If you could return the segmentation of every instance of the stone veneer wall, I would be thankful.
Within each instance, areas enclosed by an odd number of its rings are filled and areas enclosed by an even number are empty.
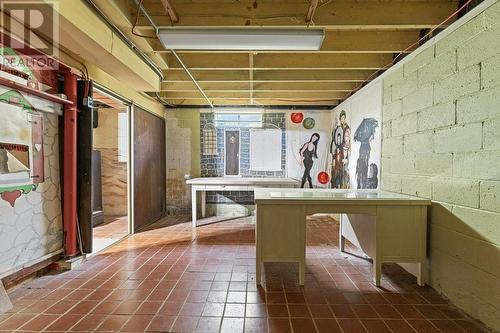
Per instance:
[[[433,199],[433,203],[429,213],[429,241],[430,283],[434,288],[450,298],[453,303],[496,330],[500,329],[500,93],[500,2],[495,3],[477,16],[413,58],[384,78],[382,169],[382,189]]]
[[[58,115],[44,113],[44,146],[45,164],[44,168],[45,178],[44,182],[39,184],[37,190],[21,195],[16,201],[14,207],[4,200],[0,200],[0,277],[10,274],[44,259],[44,257],[62,249],[63,234],[62,223],[59,162]]]
[[[228,127],[217,127],[217,155],[205,155],[201,154],[201,173],[202,177],[224,177],[224,130],[240,130],[240,175],[243,177],[285,177],[286,173],[286,142],[285,113],[281,112],[263,113],[263,123],[275,125],[282,130],[281,165],[281,171],[256,171],[250,170],[250,128]],[[223,203],[254,204],[253,192],[239,191],[233,192],[206,192],[206,203]],[[200,151],[203,151],[203,129],[208,124],[214,124],[214,113],[200,113]]]

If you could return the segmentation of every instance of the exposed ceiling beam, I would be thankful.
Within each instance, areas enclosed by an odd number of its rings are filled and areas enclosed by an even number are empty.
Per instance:
[[[318,0],[311,0],[310,3],[310,5],[307,12],[305,20],[306,23],[309,24],[312,22],[318,4]]]
[[[338,105],[341,99],[308,99],[286,98],[279,99],[261,98],[254,98],[254,105],[273,105],[292,106],[296,105],[301,106],[305,105],[314,106],[328,106],[332,107]],[[213,100],[214,106],[233,105],[250,105],[250,99],[248,98],[216,98]],[[206,105],[206,101],[202,98],[171,99],[165,99],[173,105],[200,105],[198,106]]]
[[[451,13],[456,10],[457,1],[443,0],[429,0],[407,1],[402,0],[386,1],[367,0],[369,1],[346,0],[344,1],[332,1],[321,6],[321,10],[316,13],[314,19],[315,27],[323,27],[327,29],[381,29],[388,28],[392,30],[399,29],[430,28],[441,22]],[[239,26],[304,26],[304,14],[307,10],[308,3],[303,1],[259,1],[257,6],[253,6],[254,1],[232,1],[217,5],[210,1],[176,1],[176,11],[183,19],[176,25],[185,26],[210,26],[214,27]],[[145,0],[143,4],[158,26],[170,26],[172,23],[168,15],[164,15],[164,7],[156,0]],[[151,29],[150,24],[141,18],[138,27],[147,29]]]
[[[171,22],[174,23],[178,23],[179,21],[179,17],[175,9],[172,5],[169,0],[161,0],[161,3],[164,9],[170,18]]]
[[[309,70],[320,69],[324,70],[335,69],[353,69],[376,70],[382,68],[392,61],[393,57],[391,54],[316,54],[277,54],[260,54],[254,55],[253,64],[255,70]],[[184,64],[189,68],[195,70],[209,69],[210,70],[249,70],[248,57],[246,54],[186,54],[182,56]],[[183,69],[175,57],[168,55],[169,70]]]
[[[305,82],[275,82],[259,81],[257,82],[249,80],[248,81],[234,82],[198,82],[205,91],[212,90],[240,90],[244,89],[267,90],[304,90],[308,91],[313,90],[334,90],[349,91],[356,88],[360,82],[317,82],[313,81]],[[166,82],[162,83],[161,91],[186,90],[194,90],[198,88],[190,81],[185,81],[181,82]]]
[[[288,98],[295,98],[300,99],[304,98],[313,99],[341,99],[347,96],[347,92],[337,92],[325,91],[327,92],[318,91],[302,92],[299,94],[296,92],[286,91],[280,92],[268,91],[258,92],[254,91],[254,99],[263,98],[275,98],[279,99]],[[244,98],[249,99],[249,90],[239,91],[229,92],[225,91],[219,92],[206,92],[211,101],[216,98]],[[189,92],[160,92],[159,95],[166,99],[200,98],[204,98],[199,91],[194,90]]]
[[[270,82],[274,81],[279,82],[320,81],[329,82],[357,82],[366,80],[369,76],[373,74],[373,70],[347,70],[343,69],[337,70],[299,70],[291,71],[284,69],[283,70],[267,71],[254,70],[254,82]],[[249,81],[249,76],[248,71],[244,70],[219,71],[203,70],[199,71],[191,69],[191,72],[195,77],[199,83],[206,82],[232,82]],[[164,76],[167,81],[191,81],[187,74],[181,71],[173,70],[164,70]]]

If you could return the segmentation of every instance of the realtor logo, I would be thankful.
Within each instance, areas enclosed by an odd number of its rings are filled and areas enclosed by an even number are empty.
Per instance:
[[[53,59],[58,57],[58,41],[59,37],[58,28],[58,14],[56,10],[57,1],[27,0],[2,0],[0,5],[1,15],[1,25],[2,29],[0,45],[0,55],[2,55],[2,64],[15,68],[19,66],[12,62],[26,61],[25,65],[31,68],[52,70],[58,63]],[[16,55],[15,57],[11,54],[13,50]]]

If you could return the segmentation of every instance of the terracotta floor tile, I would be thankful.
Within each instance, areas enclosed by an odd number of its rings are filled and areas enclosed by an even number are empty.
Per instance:
[[[201,316],[202,313],[205,305],[205,303],[185,303],[181,309],[179,313],[180,316]]]
[[[392,320],[386,320],[384,321],[387,326],[394,332],[401,333],[415,333],[415,330],[404,320],[400,319],[396,319]]]
[[[171,329],[172,332],[194,332],[198,324],[200,317],[194,316],[178,316],[175,321]]]
[[[127,315],[109,315],[109,316],[105,318],[105,319],[97,329],[97,331],[118,331],[122,328],[129,318],[129,316]]]
[[[221,303],[207,303],[204,308],[202,314],[202,316],[207,317],[207,316],[214,317],[222,317],[224,313],[224,310],[225,304]]]
[[[245,316],[248,317],[267,317],[267,312],[265,304],[246,304],[246,312]]]
[[[278,317],[280,318],[284,317],[288,318],[289,316],[288,309],[286,305],[284,304],[267,304],[267,306],[268,316],[274,318]]]
[[[391,331],[382,320],[378,319],[362,319],[361,321],[363,325],[367,330],[370,333],[391,333]]]
[[[366,333],[367,331],[358,319],[338,319],[338,322],[341,328],[344,333]]]
[[[411,305],[394,305],[394,308],[406,319],[417,319],[424,318],[424,317],[416,308]]]
[[[265,292],[255,291],[251,292],[247,292],[246,299],[247,303],[264,303],[266,302],[265,297]]]
[[[269,333],[287,333],[292,331],[291,328],[291,324],[289,319],[275,318],[269,318],[268,321],[268,327]]]
[[[150,324],[154,316],[150,315],[132,315],[125,325],[122,329],[123,332],[141,332],[146,330],[146,329]]]
[[[198,325],[196,329],[196,332],[219,332],[221,324],[222,318],[220,317],[203,317],[198,321]]]
[[[432,325],[430,321],[426,320],[421,320],[411,319],[407,322],[419,333],[432,333],[439,332],[439,331],[436,327]]]
[[[143,302],[137,301],[123,301],[114,309],[112,313],[114,314],[121,315],[129,315],[134,314],[142,303]]]
[[[147,330],[151,332],[169,332],[176,318],[175,316],[154,316]]]
[[[310,311],[313,318],[334,318],[333,312],[332,311],[330,307],[326,304],[309,304],[308,306]]]
[[[244,317],[245,315],[245,304],[227,303],[225,306],[224,313],[224,317]]]
[[[291,318],[309,318],[312,316],[311,315],[307,306],[308,305],[302,304],[288,304],[289,313]]]
[[[303,287],[298,285],[298,265],[283,263],[268,263],[264,265],[265,289],[255,284],[255,217],[248,217],[202,226],[193,231],[188,217],[169,217],[148,228],[117,243],[97,255],[91,257],[76,270],[41,277],[26,283],[20,288],[9,292],[15,307],[7,315],[0,315],[0,329],[8,332],[23,326],[39,330],[48,325],[54,325],[53,329],[69,329],[82,332],[99,331],[115,331],[120,329],[157,332],[174,331],[217,331],[219,327],[226,331],[250,331],[291,332],[291,318],[296,329],[338,332],[340,326],[344,332],[388,331],[399,332],[433,331],[450,332],[458,328],[465,332],[482,332],[483,328],[470,321],[445,298],[429,287],[417,287],[415,278],[395,264],[385,264],[382,274],[382,288],[375,287],[371,281],[371,263],[358,257],[340,253],[338,247],[338,222],[326,215],[308,218],[307,232],[306,282]],[[361,254],[352,244],[347,244],[349,251],[357,255]]]
[[[377,313],[373,308],[372,306],[365,304],[352,304],[351,307],[358,318],[364,318],[362,319],[373,318],[378,318],[378,314]]]
[[[77,324],[72,327],[70,331],[83,332],[89,332],[94,330],[103,322],[106,317],[106,315],[88,315],[84,317],[77,323]]]
[[[268,292],[267,295],[267,303],[270,304],[285,304],[286,302],[286,298],[284,293],[280,292]]]
[[[243,332],[244,330],[244,319],[242,318],[229,318],[225,317],[222,321],[220,332],[223,333],[236,333]]]
[[[59,318],[59,315],[41,314],[32,319],[22,326],[20,328],[21,330],[34,331],[41,331],[46,327]],[[1,325],[0,325],[1,328],[3,326]]]
[[[431,323],[436,327],[442,332],[445,333],[449,333],[460,332],[461,328],[452,320],[443,320],[439,319],[437,320],[431,320]]]
[[[341,333],[341,329],[336,320],[334,319],[327,319],[315,318],[314,321],[316,325],[317,329],[319,333]]]
[[[333,304],[335,305],[331,305],[331,308],[336,318],[356,318],[356,315],[352,309],[350,305],[344,304],[346,305]]]
[[[100,303],[89,313],[96,314],[111,314],[114,310],[114,309],[118,307],[120,303],[119,301],[104,301]]]
[[[68,330],[85,316],[78,314],[65,314],[67,315],[63,315],[46,328],[46,330],[51,331],[66,331]]]
[[[173,316],[177,316],[179,313],[183,305],[182,303],[174,302],[165,302],[159,310],[158,313],[160,315]]]
[[[291,321],[292,327],[294,332],[309,332],[314,333],[312,332],[317,332],[316,328],[312,319],[308,318],[292,318]]]
[[[45,313],[50,314],[63,314],[69,310],[76,304],[77,304],[77,301],[71,300],[73,301],[68,301],[64,300],[58,302],[44,311]]]
[[[267,332],[268,330],[268,326],[267,319],[265,318],[245,318],[245,325],[244,329],[245,333],[250,332],[258,333]]]

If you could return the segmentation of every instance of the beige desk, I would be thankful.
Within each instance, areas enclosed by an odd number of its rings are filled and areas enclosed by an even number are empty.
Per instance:
[[[299,181],[291,178],[277,177],[204,177],[186,180],[186,184],[191,185],[192,197],[192,226],[197,227],[197,193],[201,192],[201,216],[205,218],[206,192],[209,191],[254,191],[255,188],[267,187],[278,188],[289,188],[298,187]]]
[[[286,189],[255,188],[255,197],[257,214],[256,233],[257,256],[256,261],[256,283],[261,284],[263,262],[299,262],[299,284],[303,286],[305,275],[306,226],[306,216],[317,213],[348,214],[363,214],[371,217],[367,224],[355,227],[361,235],[364,227],[374,231],[366,233],[361,239],[365,248],[371,249],[367,253],[373,260],[373,278],[376,285],[380,285],[381,269],[382,262],[418,263],[417,283],[422,286],[425,282],[427,219],[427,207],[431,204],[430,200],[378,190]],[[341,245],[345,235],[341,233]]]

